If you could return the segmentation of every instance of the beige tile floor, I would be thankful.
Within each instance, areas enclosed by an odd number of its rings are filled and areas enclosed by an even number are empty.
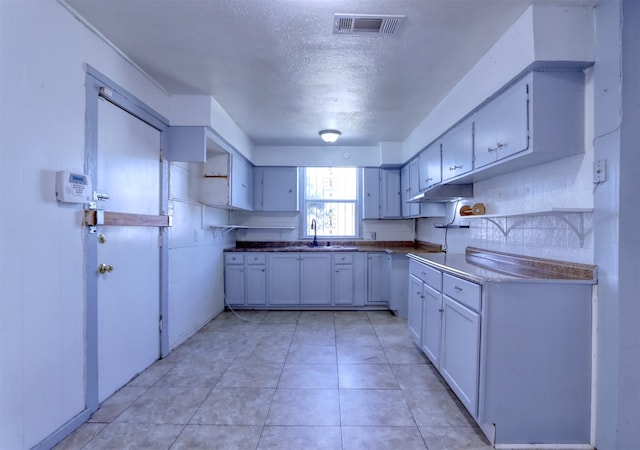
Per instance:
[[[165,358],[158,361],[103,403],[90,420],[55,448],[62,449],[350,449],[419,449],[442,450],[491,448],[473,421],[425,357],[412,344],[405,321],[385,312],[339,312],[245,311],[239,313],[253,322],[243,321],[227,310]]]

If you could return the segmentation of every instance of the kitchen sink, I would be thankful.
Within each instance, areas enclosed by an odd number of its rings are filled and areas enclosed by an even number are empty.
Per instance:
[[[285,247],[286,250],[293,251],[330,251],[334,250],[351,251],[356,251],[358,247],[352,246],[343,246],[339,245],[321,246],[321,245],[314,247],[310,245],[303,245],[301,246],[293,246]]]

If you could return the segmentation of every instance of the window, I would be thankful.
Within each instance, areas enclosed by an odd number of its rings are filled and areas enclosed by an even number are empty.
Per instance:
[[[314,231],[311,227],[314,219],[317,225],[317,236],[325,238],[332,237],[355,237],[359,235],[359,195],[359,171],[355,168],[325,168],[309,167],[303,169],[303,179],[301,196],[302,200],[301,228],[304,232],[304,237],[313,237]]]

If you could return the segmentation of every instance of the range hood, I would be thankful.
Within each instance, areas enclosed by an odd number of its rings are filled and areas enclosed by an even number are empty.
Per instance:
[[[473,183],[468,184],[440,184],[432,187],[423,192],[411,198],[406,202],[411,203],[427,202],[429,201],[436,202],[447,202],[456,201],[463,198],[469,198],[473,197]]]

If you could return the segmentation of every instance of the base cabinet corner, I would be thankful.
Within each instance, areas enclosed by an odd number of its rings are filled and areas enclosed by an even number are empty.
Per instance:
[[[590,442],[591,381],[591,306],[592,286],[587,283],[547,280],[528,282],[524,280],[508,281],[491,281],[477,284],[447,273],[441,273],[442,291],[437,290],[438,280],[433,267],[412,260],[410,264],[408,325],[410,333],[492,443],[500,446],[537,444],[546,446],[561,445],[587,446]]]

